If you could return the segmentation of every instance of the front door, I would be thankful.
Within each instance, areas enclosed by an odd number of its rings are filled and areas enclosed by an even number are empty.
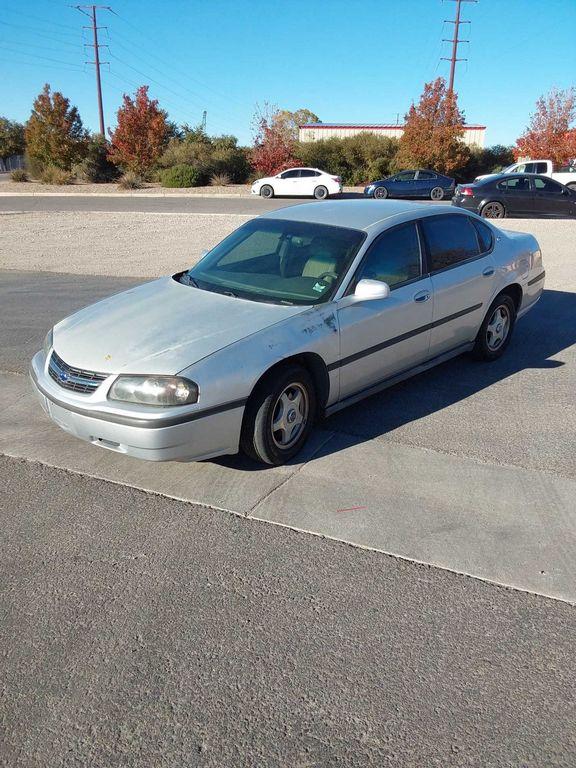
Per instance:
[[[284,171],[274,185],[276,194],[282,196],[294,196],[300,194],[299,186],[300,180],[300,170],[297,169]]]
[[[563,186],[549,178],[543,177],[534,177],[532,181],[534,188],[534,207],[536,213],[551,215],[567,215],[569,211],[569,206],[572,204],[569,196],[564,194],[564,190]]]
[[[428,261],[434,294],[433,326],[430,343],[430,356],[435,357],[474,340],[485,315],[494,292],[495,268],[492,255],[493,239],[492,231],[484,224],[464,215],[450,214],[423,218],[421,224],[427,250]]]
[[[389,297],[385,299],[353,302],[347,297],[342,298],[338,313],[341,343],[340,376],[340,397],[343,399],[417,365],[428,356],[433,303],[431,278],[423,272],[423,262],[416,225],[412,221],[387,231],[374,241],[358,270],[348,293],[352,292],[359,279],[365,278],[387,282],[391,290]]]
[[[394,196],[401,197],[412,197],[416,195],[416,183],[415,181],[416,171],[404,171],[394,176],[390,190]]]

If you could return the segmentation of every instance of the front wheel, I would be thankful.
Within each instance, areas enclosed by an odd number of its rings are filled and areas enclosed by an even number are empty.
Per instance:
[[[324,186],[319,186],[315,188],[313,195],[315,199],[319,200],[323,200],[327,198],[329,194],[328,189]]]
[[[516,319],[516,306],[510,295],[502,294],[494,300],[489,309],[478,333],[473,351],[474,356],[478,359],[488,361],[496,360],[503,354],[510,342]]]
[[[311,376],[306,369],[298,365],[290,365],[267,376],[254,391],[246,407],[242,429],[240,445],[244,453],[257,461],[271,465],[283,465],[300,451],[307,439],[315,419],[317,407],[315,389]]]
[[[444,189],[440,187],[435,187],[431,190],[430,194],[430,198],[433,200],[442,200],[444,197]]]
[[[480,215],[485,218],[495,218],[499,219],[505,217],[506,213],[504,206],[498,202],[489,202],[484,205],[480,211]]]
[[[386,199],[388,196],[388,191],[386,187],[377,187],[374,191],[374,198],[379,199]]]
[[[263,185],[261,189],[260,190],[260,196],[266,199],[269,199],[274,197],[274,191],[271,185]]]

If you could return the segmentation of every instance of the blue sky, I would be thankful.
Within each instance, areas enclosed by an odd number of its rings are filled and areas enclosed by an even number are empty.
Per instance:
[[[395,122],[420,95],[424,83],[440,75],[447,77],[449,46],[440,39],[451,36],[452,25],[442,23],[454,14],[454,2],[436,0],[193,0],[102,0],[110,3],[115,13],[99,12],[99,23],[109,29],[101,31],[102,59],[111,63],[103,67],[103,89],[106,125],[112,126],[123,93],[145,83],[174,121],[197,124],[206,108],[209,133],[232,133],[248,144],[255,105],[267,102],[289,109],[310,108],[325,122]],[[456,88],[468,122],[487,125],[486,144],[512,143],[525,127],[537,97],[554,86],[565,88],[576,84],[576,0],[483,0],[465,4],[463,17],[472,21],[460,33],[471,42],[462,46],[459,55],[469,58],[457,69]],[[2,0],[0,19],[0,115],[25,122],[33,99],[47,81],[77,105],[85,125],[94,130],[98,125],[94,70],[83,63],[91,58],[91,49],[81,46],[92,39],[82,26],[90,20],[61,0]]]

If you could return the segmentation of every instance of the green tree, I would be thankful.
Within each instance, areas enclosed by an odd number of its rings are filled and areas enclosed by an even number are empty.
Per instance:
[[[66,171],[70,170],[72,164],[81,160],[86,151],[87,133],[84,128],[77,108],[70,106],[70,101],[57,91],[51,94],[50,86],[46,83],[41,94],[35,99],[31,115],[25,127],[25,135],[27,155],[37,169],[52,165]]]
[[[444,78],[438,78],[434,81],[426,84],[418,105],[412,105],[405,119],[405,126],[394,164],[396,170],[408,167],[418,167],[431,168],[443,173],[450,174],[463,167],[468,160],[469,150],[462,140],[464,133],[464,114],[459,110],[456,93],[448,91]]]
[[[14,155],[20,155],[24,153],[25,149],[24,126],[18,122],[11,121],[4,117],[0,117],[0,158],[4,159]]]
[[[271,117],[271,127],[281,132],[290,141],[297,141],[299,137],[299,126],[308,123],[317,123],[321,121],[316,114],[307,109],[299,109],[293,112],[286,110],[277,110]]]

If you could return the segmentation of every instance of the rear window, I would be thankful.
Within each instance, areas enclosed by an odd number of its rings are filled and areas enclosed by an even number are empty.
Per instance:
[[[437,217],[426,218],[421,221],[431,261],[431,271],[434,272],[454,266],[468,259],[478,256],[480,252],[476,232],[468,217],[459,215],[445,215]]]

